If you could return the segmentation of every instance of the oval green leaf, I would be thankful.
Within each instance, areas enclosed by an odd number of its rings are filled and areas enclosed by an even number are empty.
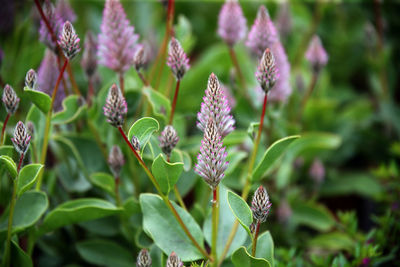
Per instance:
[[[23,193],[31,188],[35,182],[38,176],[44,165],[40,164],[30,164],[25,166],[24,166],[21,170],[18,177],[17,184],[17,195],[19,196]]]
[[[168,255],[174,251],[180,256],[183,261],[193,261],[203,258],[203,256],[197,248],[193,244],[187,236],[160,196],[152,194],[146,193],[140,195],[140,203],[143,214],[143,230],[153,239],[155,243],[164,253]],[[189,213],[171,201],[171,203],[175,208],[195,240],[201,245],[203,244],[204,240],[202,232],[199,226]]]
[[[280,156],[285,152],[287,148],[292,142],[300,137],[299,135],[293,135],[295,136],[291,136],[283,138],[273,143],[266,151],[263,156],[261,160],[258,164],[253,172],[253,177],[251,178],[255,181],[256,181],[261,179],[263,174],[269,170]]]
[[[159,124],[157,120],[153,118],[149,117],[145,117],[136,121],[130,128],[128,134],[129,141],[131,141],[132,137],[135,136],[139,141],[141,147],[141,151],[143,151],[147,143],[154,132],[159,130]]]
[[[9,145],[2,145],[4,146],[0,146],[0,156],[3,155],[10,156],[10,157],[12,156],[14,151],[14,147]]]
[[[7,170],[14,180],[16,178],[18,174],[17,172],[17,168],[15,163],[11,157],[5,155],[1,155],[3,156],[0,156],[1,167],[0,169],[4,168],[7,169]]]
[[[111,203],[101,199],[89,198],[84,198],[68,201],[60,205],[50,212],[48,213],[39,229],[39,235],[52,231],[63,226],[77,223],[96,219],[112,215],[120,212],[121,210]]]
[[[156,91],[150,87],[146,87],[144,88],[143,89],[143,93],[147,98],[150,103],[154,115],[158,118],[158,117],[163,118],[167,123],[167,119],[171,111],[171,104],[169,99],[159,92]]]
[[[272,266],[266,259],[260,258],[256,258],[250,255],[246,249],[246,248],[242,246],[242,247],[238,248],[232,255],[231,258],[233,263],[235,267],[242,267],[246,266],[257,267],[272,267]]]
[[[63,110],[54,114],[52,118],[52,124],[64,124],[72,122],[78,118],[86,108],[87,106],[81,98],[80,96],[76,95],[70,95],[64,99],[62,104],[63,108]]]
[[[271,266],[274,266],[274,245],[272,237],[269,231],[266,231],[259,236],[257,242],[256,257],[265,259],[269,262]],[[252,244],[248,249],[248,251],[252,251]]]
[[[32,90],[27,87],[24,87],[24,92],[33,103],[36,107],[38,107],[43,113],[47,114],[50,109],[51,105],[51,99],[49,95],[43,92],[36,90]]]
[[[317,230],[322,231],[327,231],[331,229],[335,224],[335,220],[333,216],[326,207],[311,202],[305,203],[307,202],[295,201],[291,206],[293,214],[292,215],[292,219],[293,223],[298,224],[305,225]]]
[[[165,160],[162,154],[159,154],[153,162],[152,167],[152,172],[155,178],[159,184],[163,193],[167,195],[171,190],[177,182],[183,170],[183,162],[170,163]]]
[[[13,266],[19,266],[28,267],[32,267],[33,265],[31,258],[22,250],[16,242],[12,240],[11,243],[11,257]]]
[[[95,173],[90,175],[90,181],[95,185],[99,187],[107,192],[113,196],[115,195],[115,178],[109,174],[107,173]]]
[[[251,238],[252,236],[251,232],[249,228],[249,227],[253,220],[253,217],[252,212],[250,208],[246,202],[239,196],[233,192],[232,191],[228,191],[228,200],[229,206],[232,212],[241,225],[242,225],[249,235]]]

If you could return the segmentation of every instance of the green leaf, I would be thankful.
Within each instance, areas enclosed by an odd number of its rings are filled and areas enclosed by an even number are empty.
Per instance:
[[[23,167],[20,172],[17,181],[17,196],[19,196],[26,191],[30,189],[35,182],[38,176],[44,165],[40,164],[30,164]]]
[[[300,137],[299,135],[294,135],[296,136],[291,136],[283,138],[273,143],[265,152],[261,160],[258,164],[253,172],[253,180],[256,181],[261,179],[263,174],[268,171],[271,167],[276,161],[285,151],[287,148],[292,142]]]
[[[143,227],[145,232],[153,239],[155,243],[164,253],[168,255],[173,251],[179,255],[183,261],[193,261],[203,258],[203,256],[197,248],[193,244],[187,236],[169,209],[163,201],[160,196],[152,194],[146,193],[140,195],[140,203],[143,214]],[[176,204],[171,202],[174,207],[175,208],[195,240],[202,246],[204,240],[201,230],[196,221],[192,218],[190,214]]]
[[[1,170],[2,168],[6,168],[14,180],[16,178],[18,174],[17,172],[17,168],[15,163],[11,157],[5,155],[1,155],[3,156],[0,156],[0,162],[2,162],[1,166]]]
[[[253,220],[253,217],[252,212],[250,208],[246,202],[239,196],[231,191],[228,191],[228,200],[229,206],[236,218],[248,233],[250,237],[252,236],[251,232],[249,228],[249,227]]]
[[[159,124],[157,120],[153,118],[149,117],[145,117],[136,121],[130,128],[128,134],[128,138],[130,142],[133,136],[135,136],[139,141],[141,147],[141,151],[143,151],[147,143],[154,132],[159,130]]]
[[[52,118],[52,124],[66,124],[72,122],[78,118],[86,108],[87,106],[79,95],[70,95],[64,99],[62,104],[63,108],[63,110],[54,114]]]
[[[165,160],[162,154],[159,154],[153,162],[152,167],[152,172],[155,178],[159,184],[163,193],[167,195],[171,190],[177,182],[183,170],[183,162],[170,163]]]
[[[36,90],[32,90],[27,87],[24,87],[24,92],[33,103],[36,107],[38,107],[43,113],[47,114],[50,109],[51,105],[51,99],[49,95],[43,92]]]
[[[95,185],[99,187],[107,192],[113,196],[115,195],[115,178],[109,174],[105,173],[95,173],[90,175],[90,181]]]
[[[18,245],[13,239],[11,242],[11,252],[12,266],[18,266],[29,267],[33,266],[32,260],[31,259]]]
[[[19,232],[35,224],[40,218],[48,208],[48,200],[46,194],[42,192],[34,191],[28,191],[20,196],[17,200],[15,205],[15,209],[13,219],[13,225],[12,232],[15,233]],[[8,217],[7,215],[7,220],[1,223],[0,227],[0,231],[6,231],[7,227]]]
[[[79,242],[76,246],[78,252],[83,259],[92,264],[103,266],[114,267],[134,267],[135,260],[132,255],[130,251],[118,244],[114,242],[106,240],[94,239],[96,240],[88,240],[81,242]]]
[[[167,119],[171,111],[171,104],[169,99],[164,96],[164,95],[157,91],[156,91],[150,87],[146,87],[144,88],[143,89],[143,93],[147,98],[150,103],[154,115],[158,118],[158,117],[163,118],[167,123]]]
[[[258,237],[256,253],[255,257],[260,258],[266,259],[269,262],[271,266],[274,266],[274,245],[272,237],[269,231],[267,231],[263,233]],[[251,251],[252,249],[252,245],[251,245],[248,250]]]
[[[242,246],[242,247],[238,248],[232,255],[231,258],[233,263],[235,267],[243,267],[247,266],[256,267],[271,267],[272,265],[265,259],[260,258],[256,258],[250,255],[246,249],[246,248]]]
[[[334,225],[335,221],[333,215],[324,206],[316,204],[311,202],[307,203],[299,201],[295,201],[291,206],[293,214],[292,215],[292,221],[296,224],[300,224],[305,225],[320,231],[327,231],[331,229]]]
[[[301,138],[295,141],[291,147],[290,152],[291,155],[298,155],[311,152],[315,150],[319,151],[323,149],[334,149],[338,148],[341,143],[341,139],[338,135],[327,133],[312,132],[310,133],[302,134]]]
[[[9,145],[2,145],[4,146],[0,146],[0,156],[2,156],[3,155],[12,157],[14,151],[14,147]]]
[[[63,226],[77,223],[96,219],[112,215],[120,212],[121,210],[111,203],[100,199],[90,198],[82,198],[80,199],[72,200],[63,203],[47,214],[47,215],[44,219],[43,223],[39,228],[39,235],[52,231]]]
[[[331,233],[321,234],[314,238],[309,241],[308,244],[310,247],[320,249],[332,251],[337,251],[344,250],[351,251],[354,246],[353,240],[347,234],[340,232],[333,232]]]
[[[224,249],[231,232],[231,230],[236,220],[236,218],[233,214],[229,207],[228,200],[228,190],[223,184],[219,184],[219,212],[218,225],[217,248],[217,253],[218,257],[220,257]],[[238,248],[243,245],[246,240],[247,236],[246,231],[241,227],[239,227],[234,238],[231,247],[225,257],[228,257]],[[212,231],[211,216],[211,208],[208,214],[204,223],[203,229],[204,235],[208,244],[211,244]]]

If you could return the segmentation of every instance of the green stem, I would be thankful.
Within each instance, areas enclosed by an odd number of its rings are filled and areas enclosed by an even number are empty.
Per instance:
[[[147,175],[155,187],[158,193],[161,197],[167,206],[171,211],[178,222],[188,237],[196,247],[203,255],[209,259],[211,259],[207,252],[202,248],[194,238],[181,218],[166,195],[162,193],[161,189],[158,183],[153,175],[144,162],[141,157],[133,147],[126,135],[121,127],[118,127],[119,132],[120,132],[123,137],[123,138],[128,145],[132,151]]]
[[[175,111],[176,103],[177,103],[177,99],[179,91],[180,84],[180,80],[177,80],[174,96],[171,110],[169,121],[169,125],[172,125],[174,115]]]
[[[3,143],[4,139],[4,135],[7,123],[10,117],[10,115],[8,112],[7,115],[3,124],[1,135],[0,141],[0,145],[3,145],[4,141]]]
[[[52,114],[53,112],[53,108],[57,92],[64,72],[68,64],[69,60],[67,59],[66,58],[63,66],[60,72],[55,86],[53,90],[50,108],[48,113],[47,115],[43,142],[40,161],[41,164],[44,164],[46,159],[48,145]],[[44,171],[42,170],[38,176],[38,180],[36,186],[36,190],[40,190],[41,185]]]
[[[185,211],[188,211],[186,206],[180,194],[176,185],[175,183],[174,188],[174,194],[180,205]]]
[[[252,244],[252,256],[255,257],[256,253],[256,249],[258,236],[259,234],[260,223],[258,220],[257,223],[255,233]]]
[[[218,266],[217,255],[217,244],[218,224],[218,187],[216,187],[213,191],[212,211],[212,231],[211,254],[214,260],[212,264],[212,266],[216,267]]]
[[[239,64],[236,54],[232,46],[229,46],[229,52],[230,56],[235,68],[239,78],[239,81],[241,85],[243,90],[247,89],[246,88],[244,77]]]
[[[8,222],[7,237],[6,244],[3,261],[3,266],[5,267],[9,267],[10,265],[10,258],[11,246],[12,228],[13,218],[15,207],[17,196],[16,198],[17,184],[18,178],[20,170],[24,156],[24,153],[21,153],[21,154],[17,170],[17,176],[13,182],[13,189],[11,201],[10,206],[9,217]]]

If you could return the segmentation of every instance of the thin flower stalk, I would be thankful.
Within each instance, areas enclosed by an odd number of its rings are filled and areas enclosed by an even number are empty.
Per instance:
[[[253,217],[256,221],[256,225],[255,230],[254,237],[252,241],[252,256],[256,256],[256,251],[257,243],[259,232],[260,224],[266,221],[271,207],[271,202],[270,202],[268,194],[266,190],[263,186],[260,186],[255,192],[253,198],[251,208],[253,215]]]
[[[212,211],[212,235],[211,254],[214,260],[212,264],[212,266],[216,267],[218,266],[217,249],[218,229],[218,226],[219,208],[218,186],[213,190]]]

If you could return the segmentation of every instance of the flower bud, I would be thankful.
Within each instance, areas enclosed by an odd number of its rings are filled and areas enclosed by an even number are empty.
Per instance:
[[[24,124],[20,121],[19,121],[16,126],[14,131],[13,138],[11,138],[12,141],[16,150],[19,154],[25,154],[29,146],[30,141],[31,137],[28,133],[26,128]]]
[[[11,86],[7,84],[6,85],[3,91],[2,100],[5,106],[6,110],[8,114],[13,115],[16,111],[18,107],[20,99],[17,96],[15,92]]]
[[[123,154],[119,146],[115,145],[111,148],[108,159],[108,162],[109,166],[114,176],[117,177],[119,176],[121,169],[125,162]]]
[[[124,122],[124,118],[127,113],[127,104],[119,88],[116,84],[113,84],[109,90],[108,96],[107,96],[105,104],[103,108],[104,114],[107,118],[107,122],[109,122],[112,126],[117,127],[117,128],[122,126]]]
[[[134,149],[138,152],[140,151],[141,147],[139,139],[135,136],[133,134],[131,141],[131,143]]]
[[[133,64],[136,70],[137,71],[138,71],[146,65],[147,58],[146,51],[144,45],[138,45],[138,47],[136,51],[135,52],[133,59]]]
[[[268,47],[264,52],[262,57],[259,63],[258,69],[256,73],[256,77],[261,87],[264,91],[265,92],[267,92],[272,89],[279,77],[275,62],[275,58],[272,52]]]
[[[137,258],[136,265],[138,267],[150,267],[152,263],[151,257],[149,253],[146,249],[142,249],[139,254]]]
[[[186,72],[189,68],[189,60],[186,55],[181,45],[178,40],[172,37],[169,46],[169,50],[167,64],[171,69],[172,73],[173,73],[177,80],[181,80]]]
[[[32,141],[34,138],[35,128],[34,124],[30,121],[29,120],[26,124],[27,129],[28,133],[31,137]]]
[[[166,267],[183,267],[183,263],[180,259],[176,254],[175,252],[172,252],[168,258],[167,260]]]
[[[322,45],[321,39],[316,35],[314,35],[312,39],[306,52],[306,58],[311,64],[314,72],[317,73],[327,64],[328,60],[328,55],[323,46]]]
[[[75,32],[75,31],[72,25],[69,21],[66,21],[63,26],[63,29],[61,35],[60,34],[58,43],[62,50],[66,58],[70,60],[80,51],[79,44],[80,40]]]
[[[166,154],[169,158],[170,156],[172,151],[177,144],[179,140],[179,138],[175,129],[171,125],[167,125],[161,133],[161,136],[159,137],[160,145],[161,148],[164,154]]]
[[[252,209],[254,219],[261,223],[266,221],[267,218],[272,204],[270,203],[268,194],[266,190],[263,186],[260,186],[256,191],[254,194],[252,202],[251,211]]]
[[[32,90],[34,90],[36,89],[37,79],[37,74],[34,69],[30,69],[27,73],[25,79],[25,86]]]

